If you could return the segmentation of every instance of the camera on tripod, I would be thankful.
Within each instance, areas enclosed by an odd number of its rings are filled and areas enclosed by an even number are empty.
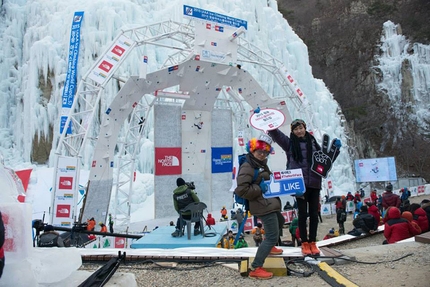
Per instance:
[[[89,224],[85,222],[85,223],[74,222],[73,224],[72,231],[77,232],[83,231],[87,230],[87,225]]]
[[[45,224],[44,224],[43,220],[39,219],[35,219],[37,220],[33,220],[32,226],[38,233],[44,231]]]

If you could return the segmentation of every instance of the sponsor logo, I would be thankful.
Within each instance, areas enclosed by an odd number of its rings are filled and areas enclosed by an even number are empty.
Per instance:
[[[102,61],[102,62],[99,66],[100,69],[108,73],[109,73],[111,69],[113,66],[112,64],[106,61]]]
[[[160,163],[163,167],[170,166],[179,166],[179,159],[175,156],[164,156],[164,158],[162,159],[158,159],[158,163]]]
[[[82,15],[76,15],[73,20],[73,22],[80,22],[82,18]]]
[[[70,205],[66,205],[58,204],[57,207],[56,213],[56,217],[69,217],[70,213]]]
[[[115,45],[111,51],[113,53],[121,57],[125,51],[125,49],[117,45]]]
[[[59,189],[72,189],[73,183],[73,177],[60,177],[59,180]]]
[[[221,160],[224,161],[231,161],[232,159],[232,155],[230,154],[226,155],[221,155]]]
[[[186,7],[186,12],[185,10],[186,15],[192,16],[193,14],[193,8],[189,7]]]
[[[76,169],[76,167],[74,166],[66,166],[66,170],[68,170],[72,171]]]

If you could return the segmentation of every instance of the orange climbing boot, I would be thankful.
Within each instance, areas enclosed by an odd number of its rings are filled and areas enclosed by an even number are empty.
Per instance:
[[[269,279],[273,277],[273,273],[267,271],[263,268],[261,267],[257,267],[257,268],[251,271],[250,270],[249,276],[250,278],[257,279]]]
[[[270,254],[271,255],[279,255],[283,253],[283,250],[275,246],[271,249]]]
[[[301,251],[304,256],[312,255],[312,253],[310,245],[308,242],[303,242],[301,246]]]
[[[311,242],[310,244],[310,248],[312,255],[320,255],[320,251],[316,245],[316,242]]]

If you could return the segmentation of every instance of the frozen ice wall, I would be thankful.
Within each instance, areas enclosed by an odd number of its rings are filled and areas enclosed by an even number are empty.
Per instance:
[[[82,262],[80,256],[75,249],[63,249],[60,257],[58,253],[53,256],[51,250],[33,249],[32,219],[32,205],[18,202],[17,197],[19,193],[15,180],[9,170],[0,165],[0,204],[0,209],[5,226],[6,231],[4,244],[6,263],[2,277],[0,280],[0,286],[39,286],[38,283],[52,283],[62,280],[78,269]]]
[[[335,191],[340,192],[354,189],[354,180],[351,161],[348,154],[347,142],[341,122],[338,105],[322,81],[314,78],[309,64],[307,48],[278,11],[277,2],[273,0],[241,0],[235,1],[213,0],[196,0],[167,2],[163,0],[146,1],[116,0],[110,1],[108,6],[103,0],[49,1],[37,1],[5,0],[2,7],[4,20],[0,25],[2,52],[0,66],[0,98],[5,104],[0,107],[0,151],[4,156],[8,166],[15,167],[29,162],[34,138],[45,138],[53,128],[53,149],[55,150],[59,135],[59,118],[61,110],[61,96],[67,70],[67,62],[71,23],[74,11],[85,11],[81,31],[81,45],[78,64],[78,80],[87,72],[121,31],[133,27],[139,27],[169,20],[184,22],[182,6],[185,4],[248,21],[248,29],[242,37],[263,51],[282,62],[296,81],[312,105],[312,114],[314,122],[322,132],[342,139],[343,147],[331,174]],[[267,92],[274,97],[285,97],[284,92],[272,74],[240,56],[239,62],[245,70],[249,71]],[[153,174],[152,135],[154,131],[149,130],[141,147],[141,153],[138,157],[138,173]],[[157,71],[169,56],[165,48],[152,45],[147,45],[146,50],[148,57],[148,72]],[[126,77],[139,74],[139,54],[137,53],[119,68],[118,73]],[[107,85],[100,104],[100,111],[105,111],[118,91],[118,85],[114,81]],[[290,112],[294,118],[304,118],[303,114],[291,107]],[[150,186],[145,192],[146,196],[151,196],[152,190]],[[279,154],[281,165],[285,166],[285,158]],[[50,166],[54,165],[53,151],[51,151]],[[92,133],[97,135],[99,128],[96,124]],[[89,167],[92,159],[88,157],[84,161]],[[166,39],[165,45],[177,44]],[[84,154],[92,154],[91,147]],[[153,125],[148,119],[148,128]]]

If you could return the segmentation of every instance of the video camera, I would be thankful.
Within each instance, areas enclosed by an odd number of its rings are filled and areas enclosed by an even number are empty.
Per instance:
[[[87,228],[88,223],[84,222],[85,223],[74,222],[73,224],[72,231],[75,232],[85,231]]]
[[[194,182],[187,182],[185,183],[191,190],[195,190],[195,187]]]
[[[45,224],[44,224],[43,220],[39,219],[35,219],[37,220],[33,220],[32,225],[32,226],[37,232],[41,232],[44,231]]]

